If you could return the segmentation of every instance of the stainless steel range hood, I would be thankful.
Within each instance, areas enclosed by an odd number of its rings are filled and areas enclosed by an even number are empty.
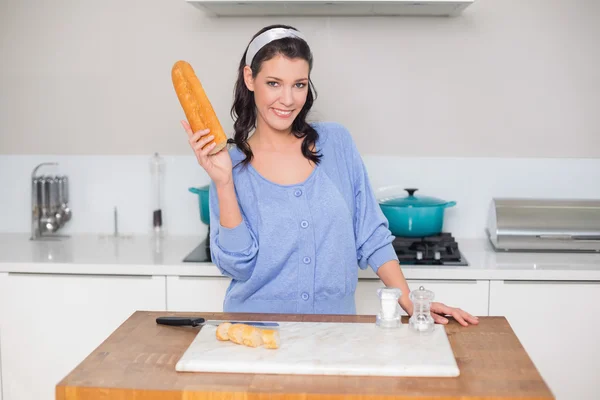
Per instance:
[[[336,0],[185,0],[189,3],[213,16],[222,17],[284,16],[436,16],[453,17],[459,15],[476,0]]]
[[[564,251],[587,252],[600,252],[600,200],[574,199],[570,200],[560,199],[535,199],[504,198],[493,199],[489,211],[487,226],[487,235],[492,245],[496,250],[513,251]]]

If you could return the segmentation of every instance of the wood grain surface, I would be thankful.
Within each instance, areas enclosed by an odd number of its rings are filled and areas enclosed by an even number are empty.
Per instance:
[[[553,399],[552,394],[528,356],[505,318],[501,317],[480,317],[479,326],[463,327],[453,320],[445,327],[461,374],[458,378],[419,378],[241,374],[235,373],[196,373],[175,371],[175,365],[193,340],[200,328],[163,326],[155,323],[157,316],[191,316],[212,319],[333,322],[375,322],[375,316],[285,315],[209,313],[185,313],[137,311],[66,377],[56,387],[56,400],[147,399],[189,400],[204,399],[218,400],[225,399],[310,399],[329,400],[345,398],[352,399],[425,399],[429,398],[460,399]]]

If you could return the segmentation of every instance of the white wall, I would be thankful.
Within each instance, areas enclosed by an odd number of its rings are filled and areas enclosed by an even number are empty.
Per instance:
[[[0,154],[151,154],[157,150],[165,154],[190,155],[185,135],[178,122],[183,115],[170,81],[170,68],[177,59],[189,60],[197,71],[224,126],[230,131],[232,124],[229,114],[236,66],[252,34],[265,25],[277,22],[291,23],[305,32],[315,54],[314,80],[319,94],[313,118],[339,121],[349,127],[363,153],[408,156],[527,157],[600,157],[600,44],[600,2],[593,0],[479,0],[458,18],[288,18],[208,19],[201,11],[181,0],[26,1],[3,0],[0,4]]]
[[[112,207],[118,206],[121,232],[146,233],[150,223],[148,159],[156,150],[167,157],[167,198],[164,212],[167,229],[172,234],[204,234],[206,229],[199,220],[196,198],[186,188],[207,183],[207,177],[194,160],[179,122],[183,115],[170,81],[170,68],[178,58],[190,61],[199,75],[225,128],[231,130],[229,112],[236,66],[251,35],[265,25],[280,22],[294,25],[306,33],[315,54],[314,80],[319,94],[313,119],[341,121],[351,131],[363,155],[375,187],[395,184],[420,188],[420,193],[457,201],[459,206],[448,210],[445,229],[460,237],[482,237],[488,204],[493,196],[600,198],[600,23],[600,0],[479,0],[459,18],[258,18],[210,19],[183,0],[24,1],[2,0],[0,8],[0,232],[29,231],[30,172],[38,162],[60,161],[60,171],[69,175],[74,216],[64,232],[113,232]]]
[[[420,188],[417,193],[457,201],[457,206],[446,210],[444,230],[451,232],[457,237],[483,237],[489,203],[493,197],[510,196],[570,198],[600,198],[600,159],[536,159],[466,158],[409,158],[385,156],[364,156],[374,189],[391,185]],[[149,161],[150,157],[142,156],[39,156],[0,156],[0,182],[7,186],[0,200],[0,232],[28,232],[30,217],[30,183],[31,166],[43,161],[55,161],[61,163],[58,169],[46,168],[43,173],[68,173],[72,189],[70,194],[73,218],[64,229],[63,233],[113,233],[113,206],[118,208],[120,233],[148,233],[152,219]],[[164,223],[168,233],[204,236],[207,228],[200,222],[197,195],[188,192],[188,187],[205,185],[210,181],[193,156],[166,156]]]

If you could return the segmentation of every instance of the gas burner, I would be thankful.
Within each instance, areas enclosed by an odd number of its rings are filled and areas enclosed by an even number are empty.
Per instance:
[[[210,227],[205,239],[201,241],[199,245],[182,260],[185,262],[199,262],[201,263],[212,262],[212,259],[210,251]]]
[[[424,237],[396,237],[392,243],[401,264],[432,265],[460,265],[464,266],[469,265],[460,251],[457,243],[450,233],[439,233],[441,234]]]

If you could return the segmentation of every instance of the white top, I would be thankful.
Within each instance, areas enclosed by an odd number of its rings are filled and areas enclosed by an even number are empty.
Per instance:
[[[154,241],[149,236],[138,236],[117,239],[98,235],[74,235],[63,241],[29,241],[29,234],[18,233],[14,234],[0,234],[0,272],[102,274],[137,275],[214,276],[222,276],[213,263],[190,263],[181,261],[205,238],[197,236],[185,236],[167,237],[155,252]],[[574,253],[496,253],[485,239],[455,239],[470,266],[420,266],[402,265],[406,279],[485,280],[563,280],[600,281],[600,254]],[[371,269],[359,270],[359,279],[378,279]]]

